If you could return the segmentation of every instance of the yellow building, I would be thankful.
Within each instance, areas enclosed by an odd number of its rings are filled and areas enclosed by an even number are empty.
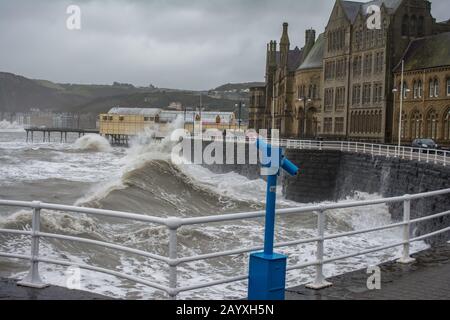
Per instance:
[[[230,112],[180,111],[170,111],[154,108],[113,108],[106,114],[99,115],[99,127],[101,135],[111,139],[115,142],[126,142],[130,136],[135,136],[143,132],[147,129],[156,131],[156,135],[163,136],[167,135],[169,130],[174,129],[172,123],[179,120],[179,125],[192,133],[194,128],[194,122],[196,126],[201,122],[203,131],[214,129],[221,131],[228,130],[237,130],[239,126],[236,120],[234,113]],[[248,129],[243,125],[241,125],[242,130]]]

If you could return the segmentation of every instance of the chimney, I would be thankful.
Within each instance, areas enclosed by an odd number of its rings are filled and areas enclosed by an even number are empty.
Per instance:
[[[306,58],[309,53],[314,45],[316,40],[316,31],[312,28],[305,31],[305,43],[303,57]]]

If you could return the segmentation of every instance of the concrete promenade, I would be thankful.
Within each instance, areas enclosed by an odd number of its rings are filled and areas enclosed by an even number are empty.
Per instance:
[[[314,291],[301,286],[287,290],[286,295],[286,300],[450,300],[450,244],[447,244],[413,255],[416,261],[410,265],[403,265],[393,262],[386,263],[380,266],[381,272],[381,290],[369,290],[367,287],[367,282],[369,275],[366,270],[362,270],[327,279],[334,286],[318,291]]]

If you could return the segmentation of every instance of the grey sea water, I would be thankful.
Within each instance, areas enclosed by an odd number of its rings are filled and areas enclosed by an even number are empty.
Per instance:
[[[130,148],[111,147],[106,140],[98,136],[71,136],[67,145],[54,141],[50,143],[25,143],[25,132],[18,130],[0,131],[0,199],[34,200],[116,210],[163,217],[193,217],[264,209],[265,184],[261,179],[251,180],[234,173],[216,174],[198,165],[174,165],[170,160],[171,142],[157,143],[145,138],[134,141]],[[60,233],[116,243],[162,255],[168,255],[168,234],[164,227],[141,223],[83,215],[44,211],[42,215],[42,229],[46,232]],[[121,271],[164,284],[168,284],[168,267],[161,263],[144,258],[89,245],[53,240],[42,240],[41,253],[50,258],[65,259]],[[261,245],[263,238],[263,219],[225,223],[219,223],[182,228],[179,232],[179,256],[188,256],[218,251]],[[179,267],[179,284],[184,286],[247,273],[248,255],[241,255],[184,264]],[[164,299],[166,295],[153,289],[103,274],[83,270],[81,289],[116,297],[134,299]],[[327,220],[327,233],[367,228],[390,223],[391,218],[385,205],[331,211]],[[401,239],[401,230],[397,229],[330,241],[325,244],[326,256],[337,256],[389,243]],[[315,236],[316,216],[312,213],[302,215],[284,216],[277,219],[276,241],[288,241]],[[377,264],[400,256],[400,248],[349,259],[325,267],[325,274],[329,276]],[[246,293],[245,281],[184,293],[180,298],[193,299],[243,298]],[[18,208],[0,207],[0,228],[30,229],[31,211]],[[0,252],[29,253],[30,241],[27,237],[0,235]],[[314,258],[315,244],[308,244],[279,250],[289,255],[288,263],[297,264]],[[0,258],[0,277],[23,277],[28,267],[28,262]],[[65,286],[67,276],[65,268],[52,265],[42,264],[41,275],[49,283]],[[313,279],[313,268],[289,272],[287,285],[305,283]],[[376,198],[380,196],[358,193],[345,201]],[[279,190],[279,206],[305,206],[284,199]],[[424,243],[416,243],[412,251],[424,249]]]

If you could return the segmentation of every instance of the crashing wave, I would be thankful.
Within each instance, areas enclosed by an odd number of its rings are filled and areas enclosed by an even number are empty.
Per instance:
[[[103,152],[111,152],[112,148],[108,140],[105,138],[99,135],[95,134],[89,134],[80,138],[76,141],[74,145],[75,149],[80,150],[86,151]]]
[[[2,120],[1,122],[0,120],[0,131],[22,131],[24,130],[23,126],[20,125],[16,122],[12,122],[12,123],[6,120]]]

